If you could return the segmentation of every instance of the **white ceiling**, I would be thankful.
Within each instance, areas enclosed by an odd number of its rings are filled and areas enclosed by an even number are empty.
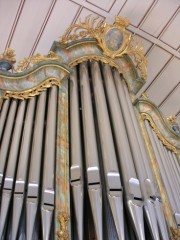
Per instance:
[[[172,115],[176,115],[180,121],[180,0],[0,0],[0,54],[8,47],[15,49],[17,61],[21,60],[25,57],[30,57],[36,53],[47,54],[54,40],[58,40],[59,37],[69,25],[76,22],[79,18],[84,19],[88,14],[98,15],[104,18],[109,22],[113,22],[116,15],[129,17],[131,24],[128,29],[139,37],[144,44],[144,51],[148,60],[148,77],[145,84],[139,94],[146,91],[151,99],[159,106],[166,116]]]

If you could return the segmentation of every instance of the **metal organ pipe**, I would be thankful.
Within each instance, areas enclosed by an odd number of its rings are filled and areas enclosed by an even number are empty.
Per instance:
[[[27,240],[31,240],[33,236],[33,233],[37,209],[39,202],[39,194],[40,176],[40,172],[42,153],[43,134],[44,124],[45,109],[46,99],[46,92],[44,92],[39,96],[38,100],[36,112],[35,123],[33,139],[31,156],[30,163],[31,161],[28,183],[28,188],[26,206],[26,236]]]
[[[158,143],[159,139],[158,141],[157,137],[149,125],[149,123],[146,119],[145,121],[145,125],[148,133],[149,139],[150,137],[151,142],[154,152],[155,155],[158,162],[159,167],[161,168],[161,172],[163,172],[162,177],[164,183],[166,187],[166,189],[168,189],[167,193],[173,210],[175,213],[177,210],[177,206],[172,193],[171,188],[168,181],[168,176],[167,178],[166,172],[162,163],[161,155],[160,154],[157,143]]]
[[[175,189],[179,192],[178,193],[180,197],[180,185],[179,187],[180,181],[180,172],[178,172],[178,166],[179,166],[176,157],[174,160],[173,155],[174,153],[172,151],[165,149],[168,155],[169,160],[171,165],[172,165],[172,170],[175,176],[174,175],[177,187],[177,189]]]
[[[102,221],[102,203],[101,182],[100,177],[99,160],[98,155],[96,135],[95,130],[93,113],[90,86],[87,65],[85,62],[80,64],[80,83],[81,99],[82,109],[83,125],[84,135],[85,153],[87,173],[88,191],[92,210],[93,218],[95,224],[96,234],[98,240],[103,240]]]
[[[14,240],[16,239],[19,226],[20,218],[21,216],[24,199],[26,183],[28,168],[29,156],[30,150],[32,133],[35,108],[36,98],[33,98],[28,101],[27,106],[25,121],[23,131],[21,144],[20,151],[17,173],[14,192],[13,206],[12,227],[12,232],[11,239]]]
[[[127,205],[131,204],[130,208],[136,208],[132,203],[133,197],[140,198],[141,198],[141,191],[139,187],[139,185],[136,185],[138,182],[135,170],[128,139],[127,134],[125,130],[125,126],[117,93],[115,86],[113,77],[109,65],[104,65],[103,69],[104,77],[104,81],[107,94],[108,104],[109,102],[110,111],[112,119],[114,131],[116,142],[118,153],[120,157],[120,166],[121,166],[124,183]],[[140,214],[141,219],[137,219],[135,220],[134,213],[131,209],[129,209],[130,211],[131,216],[134,221],[135,231],[137,231],[137,233],[142,233],[142,230],[138,230],[140,221],[142,220],[142,213]],[[141,222],[140,226],[140,227],[143,226]]]
[[[170,164],[170,159],[169,159],[167,151],[163,145],[162,142],[159,141],[159,144],[163,155],[164,155],[163,161],[164,167],[166,164],[166,167],[168,175],[168,179],[170,179],[170,181],[169,181],[173,190],[174,195],[177,202],[178,211],[180,212],[180,199],[179,190],[180,186],[176,181],[176,176],[171,163]]]
[[[176,211],[177,213],[179,203],[176,197],[176,192],[173,185],[172,180],[171,178],[171,181],[169,181],[168,176],[171,176],[170,170],[168,168],[166,161],[167,161],[163,154],[162,147],[161,149],[162,145],[160,144],[162,144],[157,137],[157,136],[154,132],[153,130],[153,133],[156,145],[159,151],[160,156],[160,160],[164,170],[163,173],[163,174],[167,180],[166,182],[167,182],[169,187],[168,188],[168,192],[169,190],[175,204]]]
[[[54,209],[55,200],[54,198],[55,192],[54,179],[55,163],[55,159],[56,127],[57,103],[57,86],[53,86],[49,91],[48,106],[47,118],[46,129],[45,143],[44,162],[43,176],[42,193],[41,211],[42,221],[43,238],[44,240],[48,240],[50,236],[50,234]]]
[[[23,122],[25,110],[25,101],[21,101],[19,104],[16,118],[15,123],[12,139],[11,146],[8,158],[7,167],[4,180],[1,206],[0,219],[0,238],[3,238],[3,234],[7,217],[13,189],[15,173],[18,157],[19,144],[20,144]]]
[[[119,240],[120,239],[125,239],[124,232],[123,206],[122,195],[122,187],[117,162],[114,145],[112,135],[109,118],[108,113],[105,96],[103,88],[101,74],[99,66],[97,62],[91,62],[91,69],[93,85],[93,89],[95,100],[99,132],[100,136],[100,140],[102,153],[106,184],[108,198],[110,205],[115,224]]]
[[[117,91],[122,110],[123,115],[125,120],[125,123],[128,135],[130,145],[134,161],[138,175],[139,178],[145,180],[145,175],[141,168],[143,165],[139,166],[139,161],[141,161],[141,155],[138,143],[131,118],[123,88],[122,81],[119,74],[117,70],[115,71],[114,72],[114,78]],[[143,205],[141,192],[139,180],[136,177],[136,181],[132,184],[134,196],[132,197],[134,198],[132,203],[130,202],[129,208],[134,208],[134,213],[136,220],[136,222],[134,221],[136,232],[137,235],[139,239],[145,239],[144,228],[143,213],[142,209]],[[132,211],[131,209],[130,212]]]
[[[82,159],[82,155],[81,144],[82,146],[80,127],[79,105],[78,98],[78,91],[77,72],[75,67],[73,71],[70,76],[70,138],[71,160],[71,165],[70,170],[71,182],[75,212],[77,227],[78,238],[79,240],[83,240],[83,201],[84,197],[83,186],[83,178]]]
[[[0,113],[0,141],[1,139],[2,133],[4,128],[6,116],[7,116],[8,109],[9,107],[10,99],[6,100],[4,100],[3,107]]]
[[[156,217],[157,215],[157,220],[160,228],[161,234],[162,235],[164,235],[164,239],[168,239],[168,234],[164,216],[161,205],[159,197],[159,193],[157,187],[155,189],[153,178],[152,170],[150,167],[150,163],[144,144],[137,120],[137,118],[134,110],[133,107],[127,87],[124,81],[122,83],[130,113],[132,121],[135,131],[139,145],[142,157],[141,159],[144,163],[144,171],[146,176],[145,180],[141,179],[141,184],[144,191],[143,191],[145,199],[145,206],[144,206],[146,214],[146,217],[149,218],[148,220],[151,225],[152,230],[152,232],[154,228],[154,235],[153,237],[158,239],[159,238],[158,229],[156,221]],[[143,166],[140,163],[141,167]]]
[[[14,121],[11,119],[15,119],[16,110],[17,106],[17,100],[12,100],[8,115],[7,121],[6,123],[6,127],[4,132],[4,136],[6,136],[6,137],[2,139],[0,151],[0,185],[0,192],[2,187],[2,182],[4,174],[4,171],[6,163],[8,152],[8,150],[10,142],[12,132]]]
[[[118,146],[118,153],[120,157],[121,161],[121,163],[122,173],[125,185],[126,193],[128,196],[133,193],[129,192],[131,187],[129,186],[131,177],[132,178],[137,178],[133,161],[130,148],[128,139],[122,114],[117,93],[115,88],[114,81],[111,71],[110,66],[106,64],[103,67],[103,71],[105,88],[107,93],[107,100],[109,104],[111,115],[112,118],[114,131],[116,139],[116,143]]]

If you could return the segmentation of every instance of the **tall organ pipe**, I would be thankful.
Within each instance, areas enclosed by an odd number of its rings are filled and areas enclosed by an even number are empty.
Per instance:
[[[144,168],[142,172],[142,169],[143,164],[142,163],[140,167],[139,163],[142,159],[141,153],[139,147],[131,118],[126,99],[123,88],[122,81],[119,74],[117,70],[115,70],[114,73],[114,78],[117,91],[124,118],[130,144],[133,157],[136,167],[137,173],[138,171],[138,177],[142,180],[143,178],[143,182],[146,178],[145,177]],[[138,193],[142,192],[140,190],[140,186],[139,181],[140,180],[136,179],[136,184],[137,185],[133,184],[134,192],[134,200],[133,198],[134,203],[133,208],[135,205],[138,212],[136,216],[136,222],[134,221],[136,232],[137,235],[139,239],[145,239],[144,231],[143,210],[143,205],[142,198],[141,194],[136,195],[136,191]],[[144,193],[144,189],[142,189],[143,191],[143,195]],[[138,191],[134,190],[137,189]],[[138,201],[136,200],[135,199],[138,199]]]
[[[133,161],[130,148],[128,139],[123,118],[119,101],[115,87],[113,77],[109,65],[105,64],[103,67],[103,71],[105,87],[107,94],[107,100],[109,104],[111,114],[112,118],[114,133],[115,133],[116,143],[118,147],[118,153],[120,157],[120,161],[122,172],[124,182],[124,186],[126,191],[126,195],[128,198],[129,196],[134,193],[129,191],[134,189],[130,186],[131,182],[131,179],[135,179],[137,178]],[[137,197],[141,199],[141,193],[139,189],[139,193],[135,193],[140,195]]]
[[[84,133],[85,153],[87,173],[88,191],[90,199],[91,208],[92,208],[93,219],[95,224],[96,234],[98,240],[103,240],[102,225],[102,199],[101,186],[100,175],[99,162],[96,137],[94,122],[92,104],[91,99],[91,95],[89,79],[88,74],[87,64],[85,62],[80,64],[80,79],[81,101],[82,107],[83,125]]]
[[[29,156],[30,150],[31,140],[33,125],[34,114],[35,108],[36,99],[35,97],[31,99],[30,99],[28,103],[25,120],[23,131],[21,144],[20,151],[18,166],[14,193],[13,209],[12,226],[12,232],[11,239],[14,240],[16,239],[19,226],[20,219],[22,211],[23,204],[25,191],[27,175]]]
[[[142,157],[141,159],[144,163],[144,172],[146,176],[146,179],[141,179],[141,184],[142,186],[145,199],[145,204],[144,208],[146,213],[146,217],[147,217],[150,224],[152,231],[154,227],[154,236],[155,240],[157,238],[158,240],[158,230],[156,222],[156,214],[157,216],[157,220],[160,227],[161,234],[167,233],[167,229],[166,227],[164,215],[162,211],[162,207],[160,205],[158,188],[155,188],[153,178],[152,169],[151,169],[149,160],[142,137],[137,120],[130,97],[127,87],[124,81],[122,83],[124,90],[127,102],[129,108],[132,121],[132,123],[134,126],[135,131],[139,145]],[[168,238],[168,234],[166,234],[166,239]]]
[[[168,179],[170,183],[174,193],[175,198],[177,201],[178,212],[180,213],[180,200],[179,189],[180,187],[177,181],[175,172],[174,173],[173,167],[170,161],[167,151],[161,142],[159,140],[159,143],[162,153],[164,157],[163,160],[163,164],[166,165],[168,177]]]
[[[132,103],[130,99],[130,96],[128,92],[127,87],[124,81],[122,83],[124,90],[128,106],[135,131],[138,140],[140,151],[141,151],[142,159],[144,163],[143,166],[144,166],[144,170],[146,177],[147,182],[146,180],[147,185],[146,186],[148,190],[147,191],[147,196],[154,197],[157,192],[156,192],[157,190],[153,184],[154,182],[152,170],[150,166],[149,158],[146,151],[145,147],[140,130],[135,113]]]
[[[110,204],[111,209],[115,224],[119,240],[120,239],[125,239],[124,230],[123,208],[122,193],[122,187],[117,162],[114,145],[112,135],[110,123],[108,113],[105,96],[103,88],[101,74],[99,66],[97,62],[92,62],[91,67],[92,78],[93,82],[93,86],[95,101],[97,116],[98,124],[100,139],[102,154],[104,168],[106,183],[108,199]]]
[[[33,236],[33,233],[35,221],[37,210],[39,198],[39,192],[40,176],[40,172],[42,153],[43,134],[44,124],[45,109],[46,101],[46,92],[42,92],[38,99],[38,100],[36,112],[35,123],[33,138],[31,156],[30,163],[30,169],[28,183],[27,199],[26,204],[26,236],[27,240],[31,240]]]
[[[159,150],[157,146],[158,139],[156,139],[156,135],[155,134],[151,128],[148,121],[146,120],[145,119],[145,124],[148,134],[149,138],[150,138],[154,153],[156,157],[159,167],[161,170],[162,176],[161,174],[164,183],[166,187],[166,189],[168,189],[167,193],[173,210],[173,212],[176,212],[177,210],[177,206],[173,196],[172,193],[168,180],[165,169],[164,168]]]
[[[52,223],[52,219],[54,210],[54,206],[55,198],[54,200],[55,190],[54,182],[55,160],[55,147],[56,141],[55,143],[56,135],[56,126],[57,106],[57,86],[53,86],[49,89],[48,108],[47,117],[46,130],[45,143],[44,164],[43,174],[42,195],[41,211],[42,219],[43,240],[48,240],[50,236],[50,234]]]
[[[178,173],[177,164],[176,166],[177,160],[178,159],[174,159],[172,154],[173,154],[171,151],[166,149],[166,151],[168,155],[170,161],[170,165],[171,164],[173,169],[172,171],[174,172],[175,176],[174,176],[176,181],[177,187],[178,185],[177,190],[180,197],[180,189],[179,185],[180,181],[180,173]]]
[[[0,238],[2,238],[5,226],[5,223],[8,215],[8,211],[12,195],[15,174],[17,162],[18,160],[18,153],[21,137],[22,128],[23,124],[25,109],[25,101],[21,101],[19,104],[17,116],[16,117],[14,129],[12,139],[11,146],[9,154],[7,166],[4,183],[3,188],[0,218]]]
[[[7,158],[9,145],[10,143],[11,136],[14,122],[16,112],[17,104],[17,100],[12,100],[8,115],[8,118],[6,123],[6,127],[4,132],[4,136],[5,136],[2,140],[0,151],[0,190],[1,192],[3,178],[4,174],[5,166]]]
[[[5,121],[8,111],[9,103],[10,103],[10,99],[6,99],[8,100],[4,100],[3,107],[0,113],[0,140],[1,140],[3,129],[4,129]]]
[[[71,166],[70,170],[72,191],[73,193],[73,197],[75,213],[76,220],[77,226],[78,239],[83,240],[83,200],[84,198],[83,185],[82,152],[81,146],[82,146],[80,127],[79,107],[78,96],[78,92],[77,71],[74,67],[73,71],[70,76],[70,138],[71,160]]]
[[[172,197],[174,201],[176,207],[174,208],[176,209],[175,212],[179,212],[178,211],[179,202],[177,198],[176,192],[173,185],[172,180],[172,178],[170,182],[168,176],[170,176],[171,175],[170,170],[167,165],[166,159],[164,155],[162,150],[164,150],[160,147],[162,147],[161,143],[157,137],[157,136],[154,132],[153,130],[153,133],[156,144],[157,147],[160,155],[160,161],[162,166],[164,170],[162,174],[163,175],[164,175],[166,179],[166,183],[168,183],[168,187],[167,189],[169,190],[167,190]]]

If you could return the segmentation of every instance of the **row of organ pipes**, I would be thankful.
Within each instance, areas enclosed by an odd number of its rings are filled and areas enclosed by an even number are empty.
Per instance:
[[[133,239],[144,240],[169,240],[169,233],[163,211],[160,193],[153,173],[152,168],[126,84],[117,70],[102,62],[90,61],[84,62],[73,68],[69,82],[70,158],[70,180],[72,200],[72,232],[71,239],[79,240],[90,239],[85,230],[86,221],[85,216],[87,211],[91,211],[93,226],[91,230],[95,229],[95,239],[99,240],[110,239],[129,240]],[[40,95],[27,100],[16,100],[12,99],[4,100],[0,115],[0,239],[34,239],[54,239],[57,234],[53,234],[54,228],[55,194],[55,165],[57,113],[57,102],[58,88],[54,86]],[[163,146],[146,119],[145,126],[155,155],[162,172],[162,177],[173,212],[178,226],[180,225],[180,167],[175,154]]]
[[[0,121],[1,137],[0,160],[0,209],[0,239],[39,239],[38,227],[41,218],[42,220],[42,239],[49,239],[53,221],[54,201],[54,195],[55,187],[54,182],[55,160],[56,115],[57,113],[57,87],[53,86],[48,92],[44,92],[39,96],[26,101],[18,100],[5,100],[2,108]],[[26,226],[22,223],[26,221]],[[43,175],[43,181],[41,179]]]
[[[87,187],[96,235],[96,239],[105,239],[105,234],[107,239],[112,239],[113,230],[107,229],[112,233],[106,235],[104,231],[104,225],[103,216],[105,216],[103,208],[107,208],[104,198],[107,198],[115,228],[116,236],[114,235],[113,239],[152,239],[156,240],[160,239],[169,240],[169,233],[162,208],[162,204],[160,195],[156,180],[155,180],[148,154],[142,137],[137,119],[125,81],[121,77],[117,70],[111,68],[108,64],[104,64],[96,62],[84,62],[74,69],[70,79],[70,124],[71,162],[70,173],[75,217],[77,225],[77,231],[78,239],[84,239],[84,217],[83,213],[84,205],[84,183]],[[162,175],[173,210],[177,225],[180,223],[179,218],[180,207],[179,200],[179,184],[180,168],[176,157],[174,153],[164,147],[146,120],[145,125],[158,161],[158,164],[162,171]],[[132,223],[135,235],[128,236],[125,225],[125,213],[128,213],[128,221]],[[106,190],[106,197],[103,195],[104,187]],[[148,234],[144,226],[147,222]],[[83,169],[86,173],[84,178]],[[107,221],[107,226],[111,223]]]

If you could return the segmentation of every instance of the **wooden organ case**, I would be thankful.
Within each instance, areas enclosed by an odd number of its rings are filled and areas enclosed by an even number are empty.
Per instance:
[[[102,20],[94,19],[89,16],[84,21],[70,26],[62,37],[59,42],[55,41],[47,57],[37,54],[29,59],[25,59],[19,63],[18,68],[12,72],[8,71],[14,63],[14,52],[8,48],[0,57],[0,96],[1,100],[0,115],[0,239],[29,239],[86,240],[90,239],[105,240],[149,240],[176,240],[180,239],[180,128],[173,117],[166,119],[155,105],[144,94],[136,100],[135,95],[145,82],[147,66],[147,61],[143,54],[142,49],[134,38],[126,29],[129,23],[126,18],[116,18],[113,24],[106,23]]]

